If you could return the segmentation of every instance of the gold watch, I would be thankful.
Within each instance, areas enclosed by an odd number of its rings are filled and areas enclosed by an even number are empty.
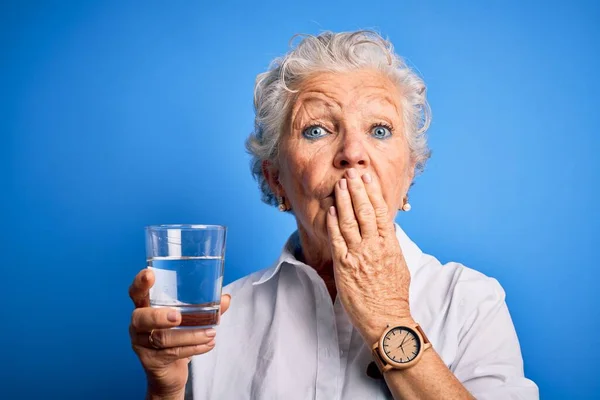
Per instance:
[[[388,325],[378,341],[372,345],[372,351],[375,363],[382,373],[386,372],[392,369],[406,369],[411,367],[418,363],[424,351],[431,348],[431,344],[422,329],[418,324],[408,326],[401,325],[397,326],[392,326]]]

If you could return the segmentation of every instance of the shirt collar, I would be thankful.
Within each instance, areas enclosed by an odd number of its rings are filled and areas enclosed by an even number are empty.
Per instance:
[[[307,265],[296,259],[295,254],[296,250],[300,247],[300,243],[298,231],[295,231],[289,238],[284,246],[278,259],[271,267],[267,268],[259,280],[253,283],[253,285],[259,285],[272,279],[280,270],[282,265],[286,263],[295,266]],[[398,224],[395,224],[395,228],[396,236],[401,248],[407,265],[410,272],[413,277],[420,264],[420,259],[423,253],[419,248],[406,234]]]

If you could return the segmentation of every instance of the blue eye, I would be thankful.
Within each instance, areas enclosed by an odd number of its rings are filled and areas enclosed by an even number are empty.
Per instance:
[[[392,129],[384,125],[379,124],[374,126],[371,130],[371,133],[373,137],[380,139],[385,139],[391,136],[392,135],[391,130]]]
[[[319,126],[315,125],[316,126],[311,126],[304,130],[303,133],[304,136],[309,139],[316,139],[325,136],[328,132],[323,128]]]

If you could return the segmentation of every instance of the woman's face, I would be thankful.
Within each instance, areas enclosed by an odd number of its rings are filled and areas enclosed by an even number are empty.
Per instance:
[[[379,180],[392,220],[401,205],[414,175],[414,166],[404,134],[402,121],[401,94],[389,78],[377,71],[366,70],[338,73],[323,72],[313,75],[302,82],[291,110],[288,131],[282,134],[277,168],[267,166],[267,178],[275,194],[285,196],[287,205],[293,209],[301,230],[313,240],[327,241],[326,214],[331,205],[335,205],[334,186],[345,174],[348,169],[355,168],[360,176],[367,172]]]

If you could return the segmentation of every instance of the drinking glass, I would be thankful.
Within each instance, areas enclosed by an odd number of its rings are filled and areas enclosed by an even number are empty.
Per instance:
[[[182,323],[176,328],[203,328],[218,325],[219,321],[226,237],[226,227],[218,225],[155,225],[146,227],[146,249],[147,267],[154,272],[155,282],[149,293],[151,307],[168,307],[178,309],[182,316]]]

